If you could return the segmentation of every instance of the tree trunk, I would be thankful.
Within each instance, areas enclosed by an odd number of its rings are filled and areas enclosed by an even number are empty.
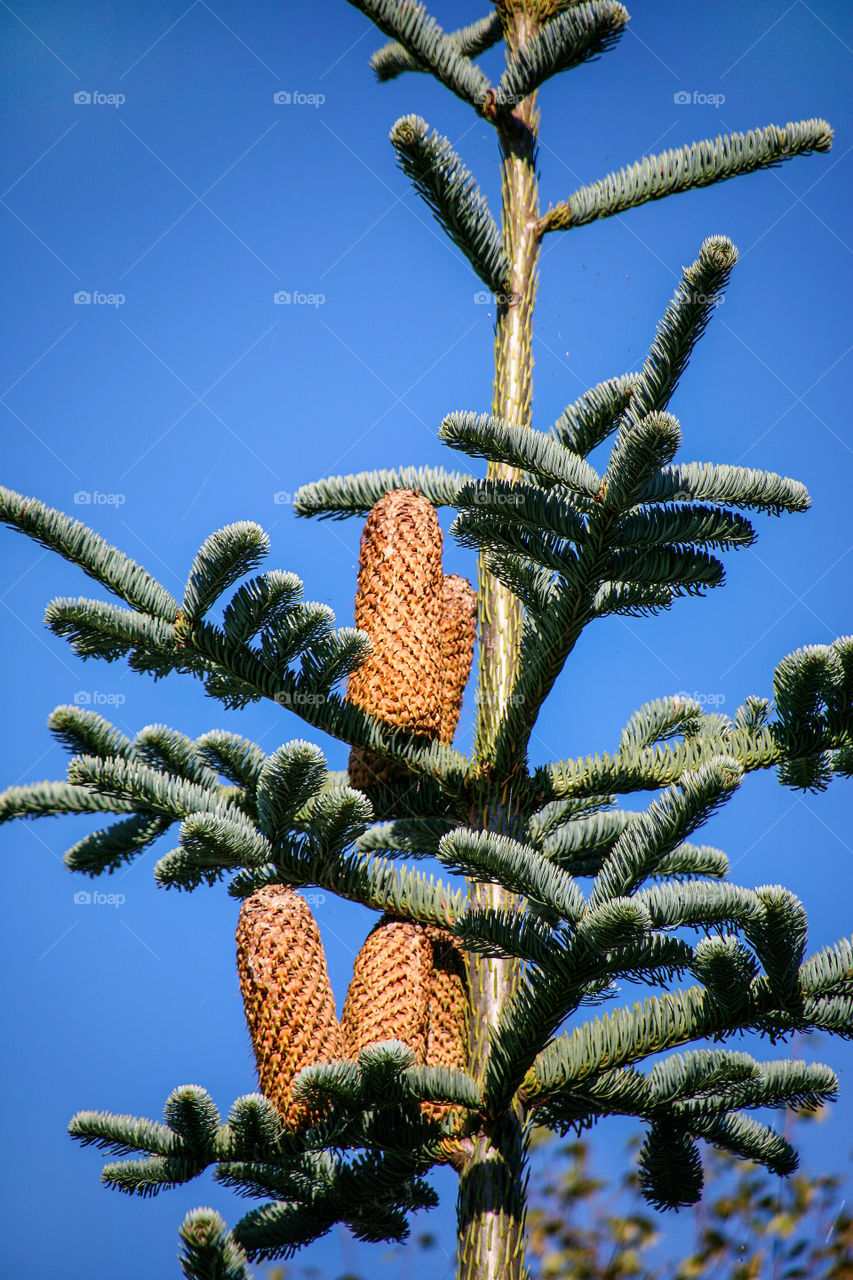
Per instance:
[[[536,285],[538,198],[535,164],[538,118],[535,94],[523,101],[499,132],[502,155],[502,235],[510,270],[506,293],[496,299],[497,310],[492,414],[514,424],[531,426],[532,389],[532,322]],[[525,1158],[522,1115],[512,1112],[494,1121],[486,1133],[479,1135],[461,1167],[458,1203],[458,1280],[522,1280],[524,1276]],[[513,595],[485,570],[481,557],[479,569],[480,648],[476,756],[485,761],[492,753],[497,727],[508,704],[516,674],[521,608]],[[469,957],[471,1001],[471,1073],[482,1082],[489,1041],[489,1029],[496,1025],[504,1002],[514,987],[518,971],[516,962],[473,955]],[[519,835],[507,779],[495,778],[495,804],[485,813],[472,816],[472,826]],[[536,32],[537,23],[518,0],[507,0],[507,55]],[[469,895],[473,906],[507,906],[513,898],[501,885],[470,882]],[[488,477],[516,480],[520,473],[505,465],[491,463]]]

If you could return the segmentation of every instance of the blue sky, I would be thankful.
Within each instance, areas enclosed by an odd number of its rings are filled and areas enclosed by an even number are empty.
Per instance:
[[[379,466],[449,462],[435,435],[445,412],[489,408],[493,317],[476,280],[396,169],[386,134],[398,116],[415,111],[450,137],[497,208],[496,149],[490,127],[422,75],[377,86],[365,63],[382,39],[342,0],[307,5],[167,3],[128,6],[37,2],[0,8],[5,47],[3,196],[7,337],[1,352],[6,484],[83,519],[179,592],[203,537],[232,520],[256,519],[272,534],[272,565],[297,572],[344,624],[351,622],[360,527],[296,520],[288,496],[311,478]],[[553,80],[540,94],[542,206],[640,156],[710,135],[821,115],[837,128],[832,152],[545,239],[536,317],[534,426],[545,427],[589,385],[638,365],[679,276],[708,234],[727,233],[742,251],[730,288],[673,401],[686,438],[682,457],[769,468],[806,482],[814,503],[807,516],[758,519],[758,545],[727,557],[727,587],[657,620],[601,623],[580,642],[535,730],[534,762],[611,748],[628,714],[646,699],[684,691],[732,712],[747,693],[769,694],[773,666],[796,646],[850,632],[851,350],[850,103],[853,15],[841,0],[633,4],[629,32],[604,60]],[[155,889],[150,869],[167,844],[103,883],[76,880],[60,864],[63,851],[96,823],[72,817],[4,829],[5,1060],[8,1276],[165,1275],[185,1210],[209,1202],[233,1222],[245,1207],[205,1179],[145,1203],[100,1188],[100,1158],[67,1140],[66,1121],[82,1106],[158,1117],[170,1089],[189,1080],[206,1086],[223,1109],[256,1085],[233,964],[235,905],[221,889],[180,896]],[[63,775],[66,757],[44,726],[57,703],[90,704],[130,733],[157,721],[194,735],[224,724],[272,749],[304,732],[292,713],[265,705],[230,714],[178,676],[156,684],[117,665],[81,663],[40,622],[51,597],[100,594],[80,571],[7,530],[2,535],[3,785]],[[786,883],[807,904],[814,950],[851,931],[850,783],[805,798],[755,775],[706,830],[743,884]],[[316,907],[339,1003],[371,913],[328,897]],[[853,1052],[825,1041],[819,1055],[840,1070],[843,1096],[831,1123],[814,1129],[806,1154],[827,1166],[843,1167],[853,1114]],[[302,1257],[331,1276],[376,1258],[336,1235]],[[453,1186],[445,1177],[446,1205],[423,1225],[440,1233],[441,1249],[420,1270],[451,1275]],[[599,1134],[599,1170],[620,1159],[623,1128]],[[447,28],[485,12],[469,2],[433,8]],[[474,574],[473,557],[446,540],[447,571]],[[468,692],[458,742],[470,747],[473,700]],[[346,749],[307,730],[340,769]],[[74,902],[79,890],[121,897],[122,902]]]

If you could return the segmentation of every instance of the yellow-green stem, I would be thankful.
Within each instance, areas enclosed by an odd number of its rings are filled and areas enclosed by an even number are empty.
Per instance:
[[[539,215],[535,160],[538,115],[534,93],[499,128],[502,168],[502,235],[510,270],[504,293],[497,300],[492,414],[514,424],[530,426],[532,398],[532,324],[539,242],[536,227]],[[523,1280],[524,1274],[524,1162],[522,1132],[523,1117],[518,1109],[498,1119],[476,1138],[461,1167],[458,1206],[458,1280]],[[520,607],[515,597],[486,570],[481,560],[479,571],[480,650],[476,755],[486,768],[492,754],[496,731],[512,693],[518,657]],[[482,1082],[488,1052],[490,1029],[496,1027],[503,1005],[518,980],[518,964],[507,960],[471,955],[469,959],[470,987],[471,1073]],[[472,825],[518,835],[510,779],[494,779],[496,802],[486,813],[472,815]],[[507,56],[536,32],[537,20],[521,0],[505,1]],[[470,883],[472,906],[508,906],[512,897],[498,884]],[[489,477],[516,479],[519,473],[504,465],[489,464]]]

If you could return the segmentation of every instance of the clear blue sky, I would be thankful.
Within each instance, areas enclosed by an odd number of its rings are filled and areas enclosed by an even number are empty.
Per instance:
[[[475,279],[396,169],[386,134],[399,115],[415,111],[452,139],[496,207],[496,149],[491,129],[424,76],[375,85],[365,62],[381,39],[345,0],[241,6],[152,0],[145,5],[20,1],[0,8],[6,54],[3,224],[7,337],[1,353],[6,484],[84,519],[179,592],[196,549],[209,531],[238,519],[257,519],[273,536],[270,564],[300,573],[309,598],[329,601],[342,624],[351,622],[359,525],[298,522],[285,498],[308,479],[375,466],[449,461],[435,436],[446,411],[489,408],[493,318]],[[727,233],[741,249],[741,265],[672,403],[685,431],[684,457],[764,467],[804,480],[815,504],[807,516],[760,519],[757,547],[727,557],[728,586],[655,621],[599,624],[578,646],[535,733],[535,762],[611,747],[628,714],[645,699],[685,691],[732,711],[747,693],[769,693],[773,665],[796,646],[850,632],[851,126],[853,14],[842,0],[696,4],[639,2],[620,46],[599,62],[556,79],[541,92],[543,204],[647,153],[724,132],[822,114],[837,128],[834,151],[547,239],[542,257],[535,348],[535,426],[544,427],[585,388],[640,362],[678,276],[708,234]],[[60,863],[63,851],[96,823],[68,817],[4,830],[4,1033],[7,1276],[168,1275],[184,1211],[211,1202],[233,1223],[246,1206],[204,1180],[144,1203],[100,1188],[100,1158],[65,1137],[67,1119],[81,1106],[158,1117],[170,1089],[189,1080],[207,1086],[223,1110],[255,1084],[233,961],[234,904],[221,888],[184,896],[155,890],[150,869],[165,844],[110,880],[75,880]],[[100,593],[79,571],[8,530],[2,533],[3,785],[63,775],[66,757],[44,728],[56,704],[87,700],[129,733],[160,721],[193,735],[224,724],[272,749],[304,732],[291,713],[266,705],[230,714],[181,677],[156,684],[117,665],[79,662],[40,622],[50,597]],[[813,949],[851,931],[850,783],[805,798],[755,776],[704,834],[728,852],[740,883],[784,882],[808,905]],[[837,1169],[845,1163],[853,1113],[853,1052],[827,1041],[820,1054],[840,1071],[844,1100],[810,1139],[809,1157]],[[329,898],[317,910],[339,1003],[370,913]],[[336,1236],[303,1256],[330,1276],[374,1258]],[[472,21],[486,9],[467,2],[435,6],[445,27]],[[453,1250],[452,1186],[445,1207],[425,1223]],[[620,1158],[620,1128],[599,1134],[599,1169]],[[447,542],[446,564],[473,577],[473,557]],[[123,895],[120,905],[74,903],[79,889]],[[459,739],[470,746],[472,697],[468,693]],[[331,767],[344,767],[345,748],[324,740]],[[451,1274],[442,1252],[419,1272]],[[275,305],[276,291],[315,299]],[[75,305],[79,291],[109,299]]]

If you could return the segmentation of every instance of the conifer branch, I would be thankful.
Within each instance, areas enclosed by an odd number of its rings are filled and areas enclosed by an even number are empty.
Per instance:
[[[649,548],[667,544],[676,544],[725,549],[753,545],[757,535],[753,527],[745,517],[724,508],[702,504],[685,505],[675,504],[669,506],[651,507],[644,510],[634,510],[620,520],[615,532],[615,539],[621,548]]]
[[[453,829],[454,824],[448,819],[410,818],[376,824],[359,836],[355,843],[356,850],[363,853],[389,852],[404,854],[410,858],[436,856],[439,843],[443,836]]]
[[[562,919],[573,923],[579,920],[584,910],[583,895],[573,879],[530,846],[503,836],[459,828],[442,838],[437,854],[443,864],[453,870],[485,883],[496,882],[553,912]]]
[[[460,55],[467,58],[475,58],[500,41],[504,35],[499,13],[495,12],[465,27],[446,33],[446,37],[453,44]],[[374,53],[370,60],[370,65],[380,82],[391,80],[406,71],[427,72],[429,68],[415,59],[403,46],[396,42],[391,42]]]
[[[706,734],[707,719],[701,703],[688,699],[666,697],[645,704],[631,715],[619,738],[619,751],[638,749],[670,740],[679,735],[690,737]]]
[[[753,1028],[781,1036],[819,1026],[825,1018],[837,1034],[853,1037],[853,1002],[837,996],[828,998],[818,996],[822,957],[814,957],[800,968],[800,980],[805,997],[801,1008],[792,1013],[783,1009],[766,978],[754,979],[738,1012],[726,1008],[712,992],[696,987],[649,998],[596,1019],[555,1040],[540,1055],[524,1081],[523,1095],[533,1103],[559,1089],[573,1089],[579,1084],[602,1073],[696,1039],[715,1037]]]
[[[242,522],[227,526],[209,535],[195,557],[185,589],[181,612],[184,620],[191,625],[200,621],[209,608],[227,588],[254,568],[269,551],[269,537],[259,525],[251,522]]]
[[[180,830],[181,846],[160,859],[154,869],[155,882],[163,888],[195,889],[203,882],[214,885],[225,871],[266,867],[273,859],[273,848],[261,833],[214,814],[199,812],[191,815],[182,821]]]
[[[598,493],[601,485],[600,478],[590,465],[545,433],[507,423],[489,415],[479,415],[469,412],[458,412],[448,415],[442,422],[438,436],[451,447],[473,456],[504,463],[529,472],[547,483],[556,484],[590,499]]]
[[[744,133],[725,135],[647,157],[578,190],[566,201],[550,208],[539,222],[540,233],[567,229],[622,212],[637,205],[764,168],[775,167],[785,159],[815,151],[824,152],[830,150],[833,134],[828,123],[818,118],[779,126],[773,125]]]
[[[695,1133],[710,1143],[739,1157],[766,1165],[773,1172],[782,1176],[792,1173],[798,1166],[797,1153],[784,1136],[748,1116],[730,1113],[718,1118],[691,1121]]]
[[[709,729],[678,742],[645,746],[626,740],[623,749],[577,760],[560,762],[536,771],[537,780],[546,785],[553,797],[593,795],[610,790],[625,794],[631,791],[651,789],[677,782],[684,770],[693,770],[705,763],[715,754],[732,756],[746,772],[782,765],[782,780],[786,781],[792,751],[799,750],[798,745],[791,746],[780,723],[768,723],[763,715],[752,721],[742,707],[736,715],[734,724],[710,722]],[[824,758],[840,745],[843,737],[834,733],[831,726],[824,724],[811,728],[806,759]],[[810,784],[798,775],[787,784],[801,787]]]
[[[299,602],[303,591],[303,584],[295,574],[274,570],[250,580],[237,590],[223,612],[223,629],[228,640],[235,645],[247,643],[255,637],[259,631],[268,628],[274,629]]]
[[[508,529],[506,518],[509,511],[513,523],[534,535],[553,534],[559,539],[580,542],[587,529],[583,517],[571,504],[571,494],[556,487],[545,490],[536,485],[499,479],[469,480],[458,489],[454,504],[461,513],[454,526],[455,535],[461,539],[470,522],[469,543],[478,546],[507,545]],[[523,543],[517,548],[521,554],[527,554]],[[494,538],[487,537],[490,529],[497,530]],[[473,536],[481,527],[483,536]]]
[[[559,72],[571,69],[604,53],[619,39],[629,19],[626,9],[614,0],[589,0],[572,6],[550,18],[531,38],[514,51],[496,89],[495,99],[499,108],[515,108],[546,80]]]
[[[73,704],[62,704],[54,709],[47,721],[50,732],[70,753],[97,755],[105,758],[115,756],[131,759],[135,754],[132,742],[128,737],[98,713]]]
[[[853,728],[853,685],[850,637],[840,637],[830,645],[805,646],[784,658],[777,666],[773,682],[776,708],[779,716],[778,732],[786,754],[780,766],[780,780],[787,785],[805,789],[822,790],[827,786],[836,762],[827,748],[831,745],[840,747],[838,763],[840,772],[850,772],[843,756]]]
[[[598,384],[565,409],[549,430],[566,448],[584,458],[614,430],[629,405],[638,374],[630,373]]]
[[[225,776],[236,786],[254,794],[266,756],[260,747],[239,735],[223,730],[212,730],[197,739],[197,745],[202,754],[218,772]]]
[[[465,908],[465,895],[433,877],[395,865],[389,860],[353,853],[322,862],[312,860],[307,849],[300,844],[292,847],[278,846],[274,860],[256,869],[246,868],[237,875],[228,890],[231,896],[243,899],[266,885],[283,884],[302,886],[315,885],[348,900],[405,919],[448,929]],[[186,887],[196,887],[191,881],[194,867],[177,859],[168,869],[175,884],[187,881]]]
[[[92,789],[99,797],[111,797],[174,820],[181,820],[197,813],[211,813],[244,829],[251,821],[234,803],[226,788],[215,791],[184,780],[136,761],[128,761],[118,758],[104,760],[94,756],[79,756],[70,761],[68,776],[72,783]]]
[[[535,530],[529,520],[515,519],[503,519],[489,512],[481,513],[476,506],[462,510],[451,527],[451,532],[461,546],[507,555],[537,564],[541,568],[571,580],[577,572],[578,557],[572,546],[565,544],[561,537],[541,529]],[[570,528],[575,523],[578,541],[581,530],[586,531],[580,523],[573,520],[570,511],[563,523]]]
[[[808,510],[811,504],[807,490],[801,483],[769,472],[722,464],[702,463],[688,463],[666,467],[649,481],[637,495],[637,503],[661,503],[679,501],[720,503],[775,514],[801,512]]]
[[[442,468],[409,467],[392,470],[367,471],[345,477],[331,477],[304,485],[294,495],[294,511],[297,516],[316,516],[321,519],[345,519],[352,516],[364,516],[387,493],[396,489],[411,489],[421,494],[435,507],[454,506],[458,490],[471,476],[463,472],[449,472]]]
[[[71,785],[63,781],[45,781],[21,786],[12,787],[0,794],[0,822],[23,817],[51,816],[66,813],[133,813],[136,805],[114,797],[96,794],[81,786]]]
[[[529,913],[507,908],[470,908],[455,920],[454,933],[466,950],[488,956],[519,959],[547,971],[553,970],[560,957],[561,940],[548,923]]]
[[[737,249],[727,237],[715,236],[704,240],[697,258],[683,273],[676,290],[657,329],[649,354],[634,382],[620,433],[637,425],[645,415],[666,409],[696,344],[703,334],[716,308],[723,299],[724,291],[737,260]]]
[[[105,872],[111,873],[143,851],[171,826],[172,819],[158,815],[136,813],[131,817],[89,834],[75,844],[64,854],[63,861],[69,869],[94,877]]]
[[[393,127],[390,138],[398,157],[399,165],[433,213],[440,226],[465,255],[478,276],[492,293],[499,295],[506,291],[509,267],[499,231],[472,175],[455,152],[447,139],[435,131],[429,133],[429,126],[419,116],[402,117]]]
[[[631,894],[658,864],[660,859],[670,854],[729,797],[742,781],[742,769],[732,758],[720,756],[713,759],[694,773],[684,772],[676,786],[669,789],[619,835],[594,882],[589,901],[591,910],[611,898]]]
[[[251,1280],[245,1255],[228,1231],[222,1218],[216,1211],[206,1208],[197,1208],[188,1213],[179,1231],[183,1249],[180,1261],[184,1276],[189,1280]]]
[[[86,574],[106,586],[135,609],[169,622],[173,622],[178,612],[178,603],[155,579],[133,561],[83,524],[39,502],[0,486],[0,521],[26,534],[41,545],[58,552],[66,559],[82,568]]]
[[[454,40],[448,36],[417,0],[348,0],[362,12],[386,35],[401,45],[410,57],[459,97],[479,111],[490,87],[488,79],[467,57],[463,56]]]
[[[624,419],[618,430],[602,485],[601,500],[607,507],[621,511],[628,510],[634,505],[644,485],[659,474],[662,468],[672,461],[681,444],[682,437],[679,422],[671,415],[665,412],[653,411],[626,427]],[[633,397],[627,413],[632,413]]]
[[[82,1146],[94,1146],[115,1156],[131,1155],[139,1152],[167,1157],[182,1153],[185,1145],[179,1136],[168,1125],[130,1116],[84,1110],[77,1113],[69,1123],[68,1130],[71,1137],[79,1141]]]
[[[157,769],[176,774],[187,781],[194,782],[209,789],[217,789],[219,785],[218,773],[209,767],[196,743],[185,735],[166,725],[157,724],[144,727],[136,736],[133,742],[134,757]]]
[[[289,580],[276,586],[276,605],[259,637],[260,648],[231,641],[225,631],[204,621],[192,622],[182,614],[177,627],[93,601],[57,602],[50,615],[55,631],[73,636],[87,650],[96,644],[99,656],[114,657],[126,654],[132,667],[162,675],[174,670],[190,671],[204,679],[208,693],[233,707],[265,697],[296,712],[303,720],[353,745],[364,746],[398,760],[418,775],[443,779],[458,787],[472,768],[466,756],[443,745],[393,730],[328,690],[363,661],[369,640],[351,627],[333,631],[334,614],[324,605],[294,603],[295,585]],[[255,558],[257,545],[254,525],[244,554],[242,543],[235,553],[246,565]],[[229,615],[236,625],[246,626],[246,613],[235,610]],[[298,675],[287,668],[298,657],[302,663]],[[237,570],[229,561],[224,570],[226,577]],[[241,610],[252,609],[241,596]],[[220,568],[210,570],[218,583]],[[98,620],[93,639],[92,619]],[[191,604],[195,610],[196,596],[191,593]]]
[[[152,668],[162,673],[179,662],[168,663],[162,655],[166,652],[176,650],[174,626],[148,614],[130,611],[114,604],[80,597],[76,599],[58,598],[46,605],[44,623],[55,635],[68,639],[74,652],[82,658],[96,657],[108,661],[114,661],[136,651],[152,664]]]
[[[638,1165],[639,1186],[646,1200],[658,1210],[677,1209],[694,1204],[701,1198],[704,1182],[701,1156],[692,1135],[682,1126],[669,1119],[658,1119],[650,1126],[639,1154]]]

